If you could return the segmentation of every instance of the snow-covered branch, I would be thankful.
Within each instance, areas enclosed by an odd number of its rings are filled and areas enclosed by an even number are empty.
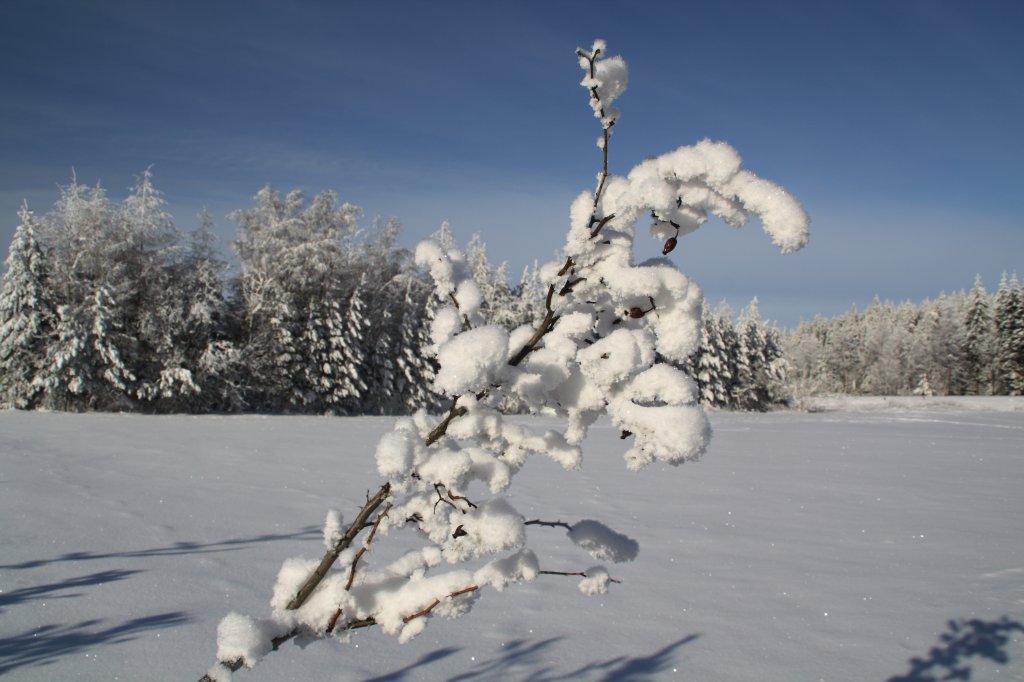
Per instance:
[[[604,415],[624,434],[626,465],[634,471],[657,461],[675,465],[700,458],[711,434],[693,381],[670,362],[682,362],[699,346],[701,325],[701,290],[666,259],[633,264],[634,225],[643,214],[656,216],[652,232],[668,246],[715,214],[734,224],[756,214],[783,252],[799,248],[806,240],[808,220],[802,209],[784,190],[742,169],[735,151],[723,143],[702,142],[641,163],[623,178],[608,174],[610,130],[620,118],[612,103],[626,89],[627,69],[621,57],[606,57],[606,46],[599,40],[588,50],[577,50],[594,114],[602,124],[602,168],[595,192],[583,192],[572,205],[564,258],[541,268],[546,294],[541,320],[509,331],[480,314],[483,297],[461,251],[448,239],[425,241],[416,249],[416,262],[432,274],[437,304],[427,349],[438,361],[432,389],[450,400],[446,415],[432,416],[425,410],[398,420],[376,445],[376,465],[384,482],[343,532],[339,514],[330,514],[324,531],[328,549],[321,560],[289,559],[283,565],[273,590],[271,618],[257,621],[232,613],[219,628],[218,662],[207,679],[224,679],[241,665],[250,666],[294,633],[323,637],[374,624],[405,642],[423,631],[433,617],[461,617],[490,588],[496,591],[542,575],[579,576],[581,592],[598,595],[617,582],[603,565],[565,570],[544,567],[528,545],[527,526],[564,527],[570,539],[593,559],[607,563],[632,561],[640,550],[636,542],[593,519],[574,523],[527,521],[506,497],[515,477],[535,454],[550,457],[568,470],[580,469],[588,427]],[[539,432],[506,418],[499,407],[509,401],[538,413],[564,417],[564,428]],[[371,545],[398,534],[413,534],[417,547],[386,566],[373,567]],[[361,547],[354,542],[366,530]]]

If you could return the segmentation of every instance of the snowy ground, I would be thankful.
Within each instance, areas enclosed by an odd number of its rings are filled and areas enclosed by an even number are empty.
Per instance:
[[[1024,411],[1007,400],[984,407],[924,402],[898,407],[819,404],[812,413],[711,414],[715,433],[709,453],[700,463],[628,474],[619,456],[622,445],[610,428],[594,428],[583,473],[569,474],[547,461],[534,461],[515,483],[515,503],[525,514],[548,520],[599,519],[641,542],[638,560],[610,568],[623,583],[602,597],[584,597],[571,578],[547,577],[501,594],[487,592],[467,618],[433,622],[423,635],[404,646],[374,630],[359,631],[348,646],[322,641],[301,650],[290,642],[237,680],[756,680],[760,681],[869,680],[1024,680]],[[230,609],[264,617],[270,589],[282,558],[320,553],[319,527],[329,506],[352,512],[377,481],[370,454],[387,418],[162,417],[0,413],[0,677],[16,680],[195,680],[213,663],[215,625]],[[590,566],[559,530],[531,528],[544,569],[579,570]]]

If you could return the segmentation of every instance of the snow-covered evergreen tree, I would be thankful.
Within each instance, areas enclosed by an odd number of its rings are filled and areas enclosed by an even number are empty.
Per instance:
[[[963,315],[956,300],[943,294],[933,302],[925,304],[922,308],[922,315],[917,327],[922,339],[922,347],[920,352],[921,374],[926,374],[935,393],[942,395],[962,395],[968,383],[965,377],[965,331],[963,325]]]
[[[987,395],[993,392],[994,329],[990,297],[985,289],[979,273],[970,292],[963,324],[965,329],[964,344],[965,373],[970,392],[977,395]]]
[[[241,332],[239,341],[242,359],[252,380],[248,400],[256,409],[273,410],[300,408],[319,399],[307,394],[311,387],[301,385],[311,360],[317,354],[315,337],[305,333],[312,313],[331,314],[331,308],[317,305],[315,301],[346,298],[340,277],[357,231],[358,208],[346,203],[339,205],[334,192],[323,192],[308,203],[302,191],[295,190],[283,198],[268,186],[256,194],[254,208],[235,212],[230,216],[239,226],[239,237],[233,244],[240,263],[235,297]],[[331,320],[315,320],[311,323],[324,330],[332,324]]]
[[[310,301],[306,313],[306,321],[302,328],[302,335],[296,345],[299,365],[293,379],[292,406],[299,410],[323,413],[336,411],[346,397],[343,387],[346,376],[346,359],[344,355],[344,338],[345,322],[339,301],[332,299],[321,301]]]
[[[858,362],[862,342],[860,317],[855,305],[847,314],[839,318],[827,336],[825,350],[826,356],[825,363],[826,367],[836,380],[844,393],[853,394],[860,390],[861,369]]]
[[[742,410],[765,410],[776,404],[784,402],[786,393],[784,387],[787,368],[777,331],[769,327],[760,317],[757,298],[756,298],[741,312],[735,332],[736,345],[734,354],[735,374],[731,388],[731,404]]]
[[[727,408],[732,406],[738,344],[738,338],[731,320],[731,314],[726,306],[713,311],[705,304],[702,308],[702,332],[701,344],[697,352],[690,357],[684,368],[697,384],[701,403],[708,406]]]
[[[359,373],[366,387],[359,409],[364,413],[387,414],[406,414],[402,396],[406,386],[401,365],[407,342],[402,335],[402,320],[406,313],[406,293],[413,279],[423,278],[411,262],[411,253],[397,246],[397,237],[401,226],[396,220],[377,221],[372,239],[365,243],[358,265],[359,276],[356,280],[364,312],[363,366]]]
[[[812,395],[836,391],[833,378],[825,367],[825,349],[827,344],[829,321],[817,315],[812,321],[801,321],[796,329],[789,332],[783,339],[785,354],[790,364],[790,371],[788,377],[790,390],[797,396]]]
[[[367,398],[368,385],[364,377],[368,374],[366,338],[370,326],[364,301],[365,289],[365,278],[361,278],[348,300],[344,314],[344,324],[339,351],[343,361],[343,369],[338,385],[339,404],[346,413],[357,414],[361,412],[360,403]]]
[[[132,405],[132,399],[137,393],[137,377],[133,372],[128,360],[133,354],[134,339],[124,329],[118,315],[117,302],[104,287],[100,287],[95,293],[88,311],[91,326],[87,342],[87,350],[92,356],[97,379],[95,390],[91,398],[90,408],[105,410],[129,410]]]
[[[995,352],[995,362],[999,392],[1008,395],[1024,395],[1024,296],[1015,273],[1008,277],[1004,272],[994,303],[994,324],[996,329]]]
[[[901,375],[900,358],[901,350],[899,329],[895,323],[895,311],[889,302],[884,303],[876,296],[861,317],[861,345],[859,361],[862,367],[861,373],[863,377],[861,388],[864,392],[885,395],[895,395],[899,391]]]
[[[46,343],[46,353],[32,384],[40,393],[40,406],[50,409],[80,411],[90,407],[90,397],[95,389],[95,369],[88,343],[90,328],[83,309],[70,305],[59,305],[57,311],[54,327]]]
[[[512,308],[513,328],[527,324],[534,320],[543,317],[545,309],[546,289],[543,283],[539,264],[535,261],[531,266],[525,266],[519,281],[513,289],[512,294],[513,304]]]
[[[199,224],[189,237],[188,246],[176,270],[173,291],[174,302],[168,307],[175,312],[168,315],[168,347],[163,354],[160,394],[161,409],[169,411],[218,412],[236,411],[244,407],[242,383],[244,378],[234,340],[236,328],[225,290],[227,266],[217,251],[213,223],[205,209],[199,216]]]
[[[483,301],[481,305],[482,313],[488,321],[512,329],[527,321],[521,319],[513,293],[508,284],[507,263],[502,263],[496,268],[492,266],[488,258],[486,246],[479,233],[475,233],[468,244],[466,252],[467,263],[470,273],[480,290]]]
[[[51,286],[57,311],[54,327],[45,343],[47,351],[34,383],[44,392],[42,406],[60,409],[124,409],[135,390],[134,374],[129,366],[134,353],[124,332],[122,312],[112,291],[125,283],[126,264],[115,262],[111,255],[121,249],[122,238],[118,207],[108,200],[103,188],[82,186],[73,175],[71,182],[62,187],[54,209],[42,223],[42,231],[49,255]]]
[[[767,397],[760,374],[766,363],[764,352],[765,341],[760,324],[756,297],[740,314],[737,330],[738,345],[736,355],[736,375],[732,392],[733,403],[739,408],[745,410],[758,410],[767,403]]]
[[[0,406],[10,406],[24,409],[36,406],[40,387],[34,382],[46,351],[46,343],[52,333],[57,313],[49,278],[46,256],[37,235],[39,228],[38,220],[25,204],[19,214],[20,222],[15,231],[6,261],[6,270],[0,283]]]

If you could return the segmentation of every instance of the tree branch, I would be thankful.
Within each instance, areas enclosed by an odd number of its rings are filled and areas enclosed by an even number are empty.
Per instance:
[[[443,421],[438,424],[431,432],[426,439],[426,444],[428,447],[435,443],[445,434],[450,423],[456,418],[464,415],[468,412],[467,408],[458,406],[458,397],[454,398],[448,414]]]
[[[403,622],[407,623],[417,618],[422,617],[428,614],[441,603],[441,599],[435,599],[430,605],[420,611],[403,618]],[[452,598],[475,591],[479,589],[479,585],[474,585],[451,593],[447,595],[447,598]]]
[[[553,283],[549,287],[546,299],[546,313],[540,324],[536,328],[534,333],[531,337],[507,363],[511,366],[518,366],[536,347],[540,341],[551,329],[557,320],[552,307],[552,301],[555,290]]]
[[[353,584],[355,577],[357,565],[362,556],[368,551],[369,547],[373,540],[384,517],[386,517],[392,505],[388,503],[385,508],[378,515],[374,523],[371,531],[363,545],[356,554],[351,564],[349,576],[345,588],[346,591],[350,590]]]
[[[300,588],[295,597],[287,604],[286,609],[293,610],[300,608],[308,599],[311,594],[322,581],[342,551],[349,547],[362,529],[369,518],[389,496],[391,491],[390,482],[385,482],[374,496],[367,501],[343,537],[339,539],[337,543],[325,553],[319,565]]]

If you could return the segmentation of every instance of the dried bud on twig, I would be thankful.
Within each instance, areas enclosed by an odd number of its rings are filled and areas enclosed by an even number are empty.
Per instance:
[[[639,319],[644,317],[648,313],[652,311],[656,308],[653,298],[649,297],[650,304],[650,308],[646,309],[643,309],[637,306],[632,307],[624,312],[625,315],[633,319]]]

